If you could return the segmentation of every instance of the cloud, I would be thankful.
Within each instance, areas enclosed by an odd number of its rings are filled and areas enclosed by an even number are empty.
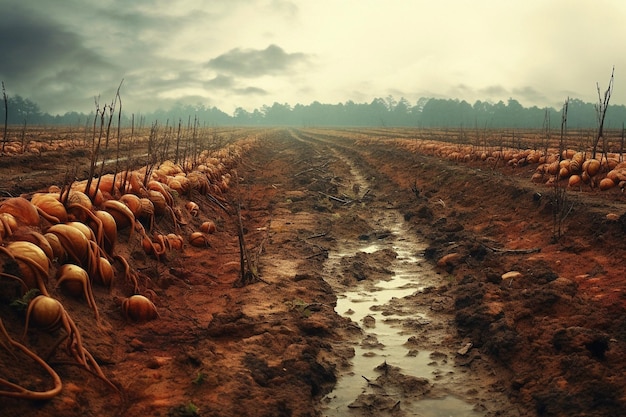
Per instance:
[[[478,90],[479,94],[483,95],[488,98],[495,98],[493,97],[501,98],[510,95],[509,91],[501,85],[489,85],[489,86],[482,88]]]
[[[275,75],[284,73],[297,64],[306,62],[308,59],[307,55],[302,53],[286,53],[283,49],[273,44],[262,50],[236,48],[231,50],[208,61],[207,66],[217,71],[233,75],[252,78],[267,75]]]
[[[226,89],[234,87],[234,81],[233,77],[221,75],[219,75],[214,78],[206,82],[205,85],[207,88]]]
[[[253,95],[259,95],[263,96],[268,95],[267,91],[261,88],[257,87],[245,87],[247,88],[235,89],[234,92],[240,95],[244,95],[248,96]]]
[[[527,103],[539,105],[548,103],[548,99],[545,94],[542,93],[535,88],[531,86],[526,86],[519,88],[514,88],[511,95],[523,104]]]
[[[82,35],[55,20],[46,11],[35,8],[27,9],[26,5],[15,4],[0,13],[0,80],[4,81],[9,95],[21,95],[34,100],[44,111],[65,111],[73,109],[82,110],[93,102],[93,96],[99,94],[97,85],[110,84],[113,89],[120,83],[119,68],[94,49],[85,45]]]
[[[545,1],[532,0],[513,6],[487,0],[458,7],[461,12],[443,21],[434,19],[446,10],[439,2],[420,0],[356,6],[351,2],[292,0],[108,0],[94,3],[81,0],[1,0],[0,25],[0,81],[4,81],[9,95],[19,94],[36,102],[44,112],[59,113],[72,110],[88,112],[93,109],[94,95],[110,101],[121,80],[125,111],[146,112],[174,101],[194,103],[199,100],[226,110],[241,106],[250,109],[274,102],[309,103],[314,101],[334,103],[347,101],[369,102],[375,97],[405,97],[413,103],[421,97],[456,98],[470,102],[518,99],[523,105],[560,106],[567,96],[597,101],[595,82],[604,88],[613,64],[616,69],[616,91],[611,103],[624,103],[626,95],[620,87],[626,58],[614,49],[626,39],[620,19],[626,12],[626,3],[615,0],[568,9],[564,0],[546,6]],[[564,19],[550,20],[553,11],[560,11]]]
[[[267,90],[259,87],[251,86],[239,86],[234,78],[230,76],[219,75],[214,78],[204,83],[204,87],[209,93],[213,93],[217,90],[219,94],[223,94],[224,90],[228,95],[247,96],[245,97],[258,96],[265,96],[269,95]]]
[[[85,65],[95,67],[106,64],[100,56],[82,45],[80,37],[40,15],[18,7],[10,10],[4,10],[0,17],[0,51],[2,51],[2,65],[0,69],[0,75],[10,80],[22,80],[46,69],[48,74],[72,66],[81,67]]]

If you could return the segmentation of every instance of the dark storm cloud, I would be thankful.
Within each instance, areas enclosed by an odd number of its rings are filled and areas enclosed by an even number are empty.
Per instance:
[[[83,35],[53,17],[55,10],[45,8],[57,6],[62,9],[68,4],[47,2],[36,4],[32,1],[7,1],[13,5],[4,8],[0,14],[0,79],[4,82],[9,96],[18,95],[31,99],[45,112],[63,112],[71,109],[86,110],[93,105],[94,96],[100,93],[103,83],[114,88],[120,83],[119,69],[97,51],[85,45]]]
[[[89,111],[93,107],[94,97],[101,96],[104,101],[114,96],[117,87],[123,79],[122,95],[133,101],[141,101],[143,106],[153,106],[155,97],[171,90],[194,90],[206,77],[204,63],[190,61],[188,57],[178,56],[172,46],[185,41],[177,37],[187,28],[203,23],[211,14],[193,7],[199,7],[197,2],[178,2],[174,7],[163,2],[163,7],[156,7],[159,0],[140,0],[130,3],[115,0],[111,2],[90,4],[77,0],[61,0],[53,2],[42,2],[38,0],[4,0],[0,17],[0,80],[4,81],[9,95],[19,95],[34,100],[44,112],[59,113],[69,110]],[[204,35],[206,42],[211,39]]]
[[[207,62],[207,66],[219,72],[246,77],[258,77],[266,75],[282,74],[298,63],[303,63],[308,60],[307,55],[302,53],[286,53],[283,49],[273,44],[262,50],[235,48]]]
[[[22,79],[31,75],[44,68],[52,68],[69,65],[104,64],[98,55],[82,46],[80,39],[77,35],[66,30],[62,27],[37,15],[20,8],[16,8],[12,10],[4,10],[0,16],[0,51],[2,51],[2,64],[0,64],[0,76],[9,79]]]
[[[104,64],[103,60],[96,54],[82,45],[80,39],[76,34],[66,30],[60,26],[42,16],[19,7],[4,11],[0,14],[0,51],[2,51],[2,61],[0,65],[0,76],[9,80],[21,80],[43,70],[53,70],[58,68],[60,62],[65,62],[74,66],[95,65]]]

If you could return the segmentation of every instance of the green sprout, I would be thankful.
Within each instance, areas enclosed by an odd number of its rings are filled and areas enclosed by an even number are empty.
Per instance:
[[[199,408],[192,402],[190,402],[186,405],[181,405],[175,408],[168,413],[168,416],[173,417],[195,417],[199,416]]]
[[[207,375],[208,374],[202,373],[204,372],[199,371],[196,376],[193,380],[192,383],[195,385],[200,385],[204,383],[206,379]]]
[[[310,304],[300,299],[295,299],[297,300],[290,301],[286,301],[285,303],[289,308],[292,311],[296,311],[300,313],[303,317],[307,318],[311,315]]]
[[[15,299],[10,303],[10,307],[18,311],[26,311],[31,300],[40,294],[38,289],[30,289],[20,298]]]

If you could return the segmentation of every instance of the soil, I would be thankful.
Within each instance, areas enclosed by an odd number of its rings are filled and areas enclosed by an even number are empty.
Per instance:
[[[401,214],[405,228],[425,242],[417,251],[430,264],[423,289],[380,308],[403,312],[407,341],[417,350],[434,351],[433,362],[448,362],[454,369],[447,377],[415,378],[383,362],[378,369],[380,375],[352,405],[345,415],[411,415],[407,403],[452,395],[469,403],[480,416],[620,416],[626,406],[626,262],[626,199],[618,191],[568,190],[567,201],[572,207],[560,225],[562,236],[555,236],[553,188],[530,182],[535,167],[488,166],[479,162],[457,163],[407,151],[399,140],[374,140],[375,132],[357,135],[328,129],[277,129],[265,131],[230,167],[235,183],[220,198],[228,212],[200,192],[174,198],[185,223],[180,233],[187,238],[205,220],[214,220],[218,227],[202,248],[189,245],[158,260],[146,254],[137,235],[121,229],[116,250],[138,274],[141,293],[153,299],[160,317],[140,324],[123,318],[120,302],[134,292],[116,263],[116,281],[110,290],[94,284],[94,294],[103,319],[100,326],[84,299],[70,297],[49,281],[51,295],[60,300],[80,331],[84,344],[117,390],[74,362],[63,347],[64,331],[24,330],[24,311],[8,305],[22,294],[13,280],[0,280],[0,317],[9,334],[46,359],[63,380],[63,391],[50,400],[38,401],[0,397],[2,416],[133,416],[323,416],[337,378],[349,373],[354,343],[361,343],[363,323],[356,323],[335,313],[337,295],[349,288],[372,284],[389,276],[388,266],[393,253],[358,254],[341,260],[336,270],[327,269],[328,257],[343,243],[388,238],[373,220],[389,209]],[[25,195],[64,182],[69,166],[81,173],[88,160],[86,153],[76,150],[0,158],[1,189],[6,196]],[[2,340],[0,350],[1,378],[38,391],[52,388],[50,377],[35,363]],[[240,207],[243,235],[250,261],[245,270],[261,272],[242,284],[236,207]],[[158,216],[155,227],[161,234],[176,231],[170,216]],[[201,206],[197,218],[181,209],[189,199]],[[426,310],[431,321],[421,323],[416,317]],[[44,231],[50,225],[43,219],[39,228]]]

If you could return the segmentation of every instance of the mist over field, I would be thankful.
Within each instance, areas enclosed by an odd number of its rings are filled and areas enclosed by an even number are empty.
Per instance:
[[[398,126],[428,128],[448,127],[473,129],[522,128],[540,129],[546,127],[559,128],[562,109],[531,107],[524,107],[515,99],[493,103],[478,101],[472,104],[459,99],[421,99],[414,105],[404,98],[397,100],[390,96],[385,99],[377,98],[368,103],[349,102],[334,104],[325,104],[314,102],[308,105],[297,104],[293,106],[277,103],[249,112],[239,107],[231,116],[217,108],[208,108],[203,105],[187,106],[180,104],[166,110],[135,114],[121,111],[120,120],[125,127],[135,122],[142,124],[156,122],[165,125],[189,124],[193,118],[204,125],[221,126],[357,126],[390,127]],[[55,116],[42,112],[37,104],[18,96],[7,99],[9,125],[74,125],[81,126],[94,120],[94,111],[87,114],[71,112]],[[569,124],[570,128],[596,128],[598,123],[597,103],[586,103],[577,99],[569,99],[568,104]],[[605,122],[606,129],[620,129],[626,118],[626,105],[609,105]]]

